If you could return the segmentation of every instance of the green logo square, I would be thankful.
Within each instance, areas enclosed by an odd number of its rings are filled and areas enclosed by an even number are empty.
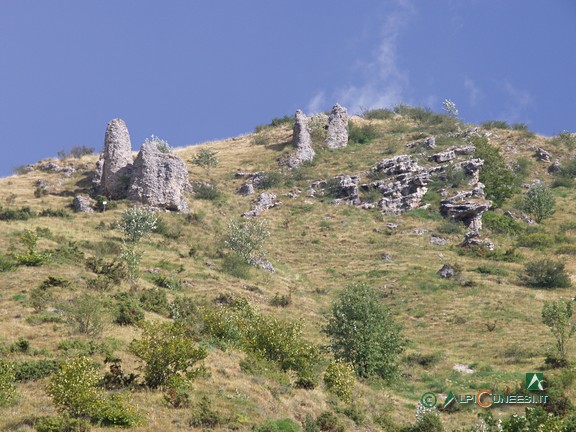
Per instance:
[[[544,389],[544,380],[543,373],[526,373],[526,386],[527,390],[536,391],[543,391]]]

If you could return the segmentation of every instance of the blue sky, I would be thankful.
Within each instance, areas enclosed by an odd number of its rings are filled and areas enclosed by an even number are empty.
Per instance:
[[[127,120],[134,150],[151,134],[164,138],[173,146],[183,146],[253,131],[255,126],[302,108],[306,112],[329,110],[338,101],[354,113],[371,107],[390,107],[398,103],[427,106],[439,112],[446,97],[455,102],[464,121],[479,122],[494,119],[525,123],[535,132],[551,136],[563,130],[576,131],[576,55],[576,2],[572,0],[365,0],[350,1],[302,0],[220,0],[0,0],[0,176],[8,175],[15,166],[36,161],[80,145],[102,148],[106,123],[115,116]]]

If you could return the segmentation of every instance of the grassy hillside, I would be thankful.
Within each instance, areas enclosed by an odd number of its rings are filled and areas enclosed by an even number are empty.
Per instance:
[[[26,248],[19,239],[25,229],[38,233],[37,251],[51,254],[46,263],[38,266],[17,265],[0,272],[0,352],[9,361],[19,363],[86,355],[98,362],[102,374],[108,370],[104,357],[119,357],[125,373],[137,372],[138,360],[127,347],[142,331],[136,326],[115,323],[121,293],[130,293],[138,302],[144,292],[157,288],[169,299],[189,297],[197,307],[213,308],[215,299],[246,298],[256,309],[269,316],[301,323],[305,340],[324,347],[329,342],[323,330],[337,294],[347,285],[362,282],[378,288],[409,343],[401,359],[401,375],[389,383],[375,378],[356,380],[353,409],[325,389],[322,379],[314,389],[297,388],[293,374],[280,371],[271,363],[259,362],[239,348],[219,341],[202,331],[201,317],[196,318],[198,342],[206,348],[205,371],[194,381],[191,408],[174,408],[165,403],[162,389],[137,388],[129,397],[145,416],[145,423],[131,430],[155,432],[195,428],[199,401],[206,395],[211,409],[222,417],[218,430],[246,430],[269,419],[290,418],[301,424],[308,414],[314,418],[327,411],[334,412],[347,430],[385,430],[387,420],[403,425],[414,422],[416,405],[423,393],[476,393],[480,388],[514,389],[523,383],[525,372],[542,371],[547,348],[554,346],[554,337],[540,319],[544,301],[574,296],[571,288],[547,290],[527,287],[519,280],[526,263],[545,256],[564,260],[568,274],[575,274],[576,192],[569,178],[547,173],[548,163],[533,158],[535,147],[544,148],[568,167],[574,151],[571,137],[549,138],[534,135],[520,127],[483,129],[492,145],[499,147],[506,162],[515,168],[520,184],[540,179],[547,184],[563,185],[552,189],[556,199],[556,213],[535,227],[519,221],[517,232],[508,233],[485,226],[482,233],[496,244],[495,253],[488,257],[461,253],[465,226],[442,219],[438,211],[439,195],[431,191],[424,197],[431,209],[420,209],[398,216],[332,203],[330,198],[307,198],[306,191],[312,181],[344,174],[360,174],[365,182],[365,172],[385,157],[409,153],[423,166],[433,166],[426,157],[445,148],[466,143],[466,139],[446,136],[457,127],[451,118],[419,110],[400,110],[400,114],[370,115],[352,118],[353,139],[346,148],[330,151],[317,142],[315,163],[290,171],[279,167],[277,159],[291,150],[291,123],[260,127],[255,134],[174,150],[187,164],[191,180],[207,180],[217,185],[220,195],[211,201],[189,195],[190,215],[161,213],[162,229],[142,241],[141,275],[133,285],[125,279],[99,291],[95,287],[97,275],[85,265],[93,257],[112,262],[122,251],[122,234],[115,223],[130,203],[121,201],[102,212],[79,214],[69,208],[74,195],[87,190],[96,155],[56,162],[77,168],[70,177],[38,170],[0,180],[0,203],[4,211],[28,207],[33,214],[52,209],[52,215],[0,222],[0,258],[7,263]],[[221,239],[230,220],[247,211],[253,198],[235,194],[243,180],[235,177],[237,171],[271,173],[273,192],[283,204],[262,214],[272,234],[265,246],[276,273],[250,268],[247,277],[233,277]],[[10,431],[32,430],[35,417],[56,415],[56,409],[45,390],[49,377],[17,382],[18,399],[13,405],[1,408],[0,429]],[[90,335],[79,332],[70,309],[85,292],[102,300],[102,330]],[[480,408],[468,407],[439,415],[447,431],[474,425]],[[215,151],[220,163],[207,173],[190,162],[201,147]],[[436,136],[436,150],[408,149],[405,144],[432,135]],[[445,262],[461,270],[458,278],[444,279],[435,274]],[[495,214],[517,207],[526,190],[521,187]],[[48,289],[48,297],[42,299],[37,288],[50,277],[64,279]],[[163,313],[145,311],[146,320],[169,320],[167,310]],[[37,180],[45,180],[47,195],[34,196]],[[546,371],[546,378],[573,373],[567,368]],[[494,409],[495,416],[524,411],[520,408]],[[433,234],[448,240],[440,247],[429,242]],[[473,369],[471,374],[454,371],[456,363]],[[568,398],[576,398],[573,384],[564,389]],[[285,195],[297,188],[304,192],[294,199]],[[283,295],[289,305],[275,305]],[[394,231],[386,227],[388,222],[399,225]],[[574,346],[569,344],[568,353],[573,358]],[[467,188],[465,182],[452,190]],[[94,425],[93,431],[108,430]]]

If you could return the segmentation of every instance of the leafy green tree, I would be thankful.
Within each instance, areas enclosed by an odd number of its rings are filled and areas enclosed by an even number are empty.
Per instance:
[[[549,217],[555,213],[555,198],[552,192],[544,183],[540,182],[531,187],[525,196],[522,208],[525,211],[535,218],[536,222],[540,223],[544,219]]]
[[[340,295],[338,299],[332,306],[332,313],[325,331],[330,338],[330,345],[336,358],[341,358],[353,365],[357,374],[363,377],[377,375],[385,379],[391,379],[397,371],[398,356],[404,349],[406,341],[401,335],[401,327],[397,324],[379,296],[378,291],[364,284],[349,285]]]
[[[271,235],[268,230],[266,221],[258,219],[232,219],[228,225],[228,231],[224,238],[224,245],[242,257],[247,263],[253,258],[260,258],[265,255],[264,246],[265,241]]]
[[[484,160],[484,164],[480,171],[479,179],[485,186],[485,190],[487,198],[493,201],[494,207],[500,207],[504,201],[512,196],[518,189],[514,173],[506,164],[499,148],[488,143],[487,137],[471,137],[471,143],[476,146],[475,157],[480,158]]]
[[[187,332],[186,328],[182,323],[166,322],[147,322],[142,325],[143,331],[141,339],[134,339],[130,345],[130,351],[145,363],[141,368],[146,384],[151,388],[156,388],[168,384],[173,377],[180,376],[191,381],[200,371],[200,368],[193,368],[196,363],[202,360],[208,355],[204,348],[198,347]]]
[[[158,219],[155,213],[144,209],[136,208],[131,208],[123,212],[120,220],[119,225],[124,234],[126,242],[136,243],[144,237],[156,229],[158,223]]]
[[[201,148],[198,153],[194,155],[191,162],[196,165],[202,168],[206,171],[207,175],[209,175],[210,169],[215,167],[218,165],[219,161],[214,151],[210,149],[206,148]]]
[[[576,320],[572,320],[573,311],[572,306],[573,301],[570,300],[561,299],[557,301],[545,301],[542,311],[542,321],[550,330],[556,339],[556,348],[559,357],[565,359],[566,357],[566,345],[568,341],[576,332]]]

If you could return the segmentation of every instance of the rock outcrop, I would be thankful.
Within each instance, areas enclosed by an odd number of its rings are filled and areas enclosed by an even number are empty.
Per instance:
[[[435,137],[431,136],[419,141],[417,141],[411,142],[405,145],[408,148],[424,147],[426,149],[432,149],[436,148],[436,144]]]
[[[93,206],[93,200],[87,196],[81,195],[76,195],[73,201],[73,209],[75,212],[86,213],[94,213]]]
[[[315,152],[312,147],[312,140],[308,126],[308,119],[304,113],[300,110],[297,110],[295,114],[295,121],[293,129],[293,145],[296,149],[295,153],[290,155],[285,161],[285,165],[291,168],[295,168],[307,161],[312,161],[315,155]]]
[[[126,123],[121,119],[117,118],[108,123],[105,136],[104,150],[101,156],[101,173],[99,189],[99,193],[113,199],[121,199],[126,197],[133,163],[130,138]]]
[[[246,218],[257,217],[260,213],[273,207],[277,206],[282,203],[276,200],[276,195],[271,193],[261,193],[257,200],[249,211],[242,214],[242,217]]]
[[[184,192],[190,189],[187,169],[183,161],[174,154],[162,152],[154,141],[145,141],[134,163],[128,193],[129,200],[152,206],[174,211],[188,211],[187,203],[183,196]]]
[[[535,157],[540,160],[543,161],[550,161],[551,159],[551,154],[547,151],[544,149],[540,148],[536,148],[535,153]]]
[[[327,132],[326,143],[327,147],[333,149],[347,146],[348,140],[348,114],[346,108],[341,107],[338,103],[333,108],[329,117],[329,120]]]

